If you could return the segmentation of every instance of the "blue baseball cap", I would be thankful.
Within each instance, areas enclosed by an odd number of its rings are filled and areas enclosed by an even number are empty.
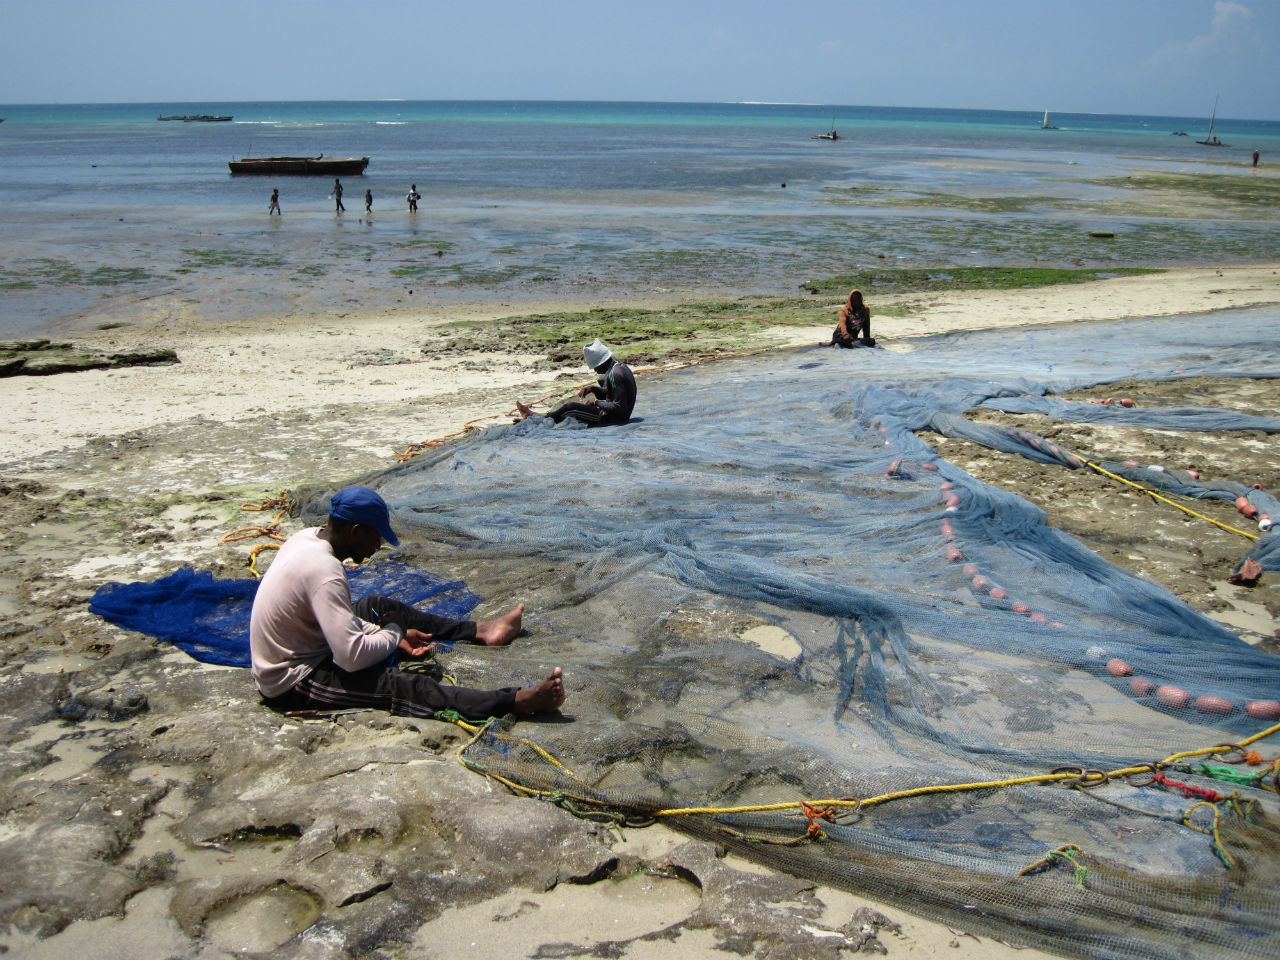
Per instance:
[[[329,515],[335,518],[361,524],[375,528],[386,542],[393,546],[399,546],[399,540],[392,529],[387,505],[381,496],[370,488],[359,486],[351,486],[340,491],[331,498]]]

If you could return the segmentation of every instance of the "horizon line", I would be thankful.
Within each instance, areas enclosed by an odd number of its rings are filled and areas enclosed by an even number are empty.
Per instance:
[[[662,104],[740,106],[787,106],[813,108],[827,108],[964,111],[1042,115],[1044,107],[1029,108],[887,104],[825,103],[818,101],[714,100],[650,99],[623,100],[582,98],[564,99],[530,98],[497,98],[489,97],[418,99],[402,97],[378,97],[374,98],[325,98],[233,100],[204,99],[188,100],[151,100],[19,101],[0,103],[0,107],[135,106],[223,104],[228,105],[278,104],[359,103],[438,103],[599,104]],[[1089,117],[1124,116],[1166,119],[1198,119],[1199,113],[1174,114],[1145,114],[1129,112],[1076,111],[1049,107],[1049,112],[1056,115]],[[1252,117],[1225,117],[1227,121],[1278,123],[1280,119]]]

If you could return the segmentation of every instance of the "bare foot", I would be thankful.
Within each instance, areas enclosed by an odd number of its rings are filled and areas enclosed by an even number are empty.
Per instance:
[[[523,403],[517,400],[516,407],[520,414],[522,419],[527,419],[531,417],[542,416]]]
[[[559,709],[565,701],[562,668],[555,667],[551,674],[535,687],[519,689],[515,695],[514,711],[518,714],[533,714],[551,712]]]
[[[498,618],[476,622],[476,643],[488,646],[499,646],[509,644],[520,633],[522,622],[523,604],[518,604],[513,610]]]

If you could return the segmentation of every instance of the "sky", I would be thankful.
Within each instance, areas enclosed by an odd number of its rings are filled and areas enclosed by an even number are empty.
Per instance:
[[[689,0],[541,0],[468,2],[423,0],[0,0],[0,103],[160,102],[165,103],[281,100],[472,99],[748,101],[1206,116],[1220,93],[1220,116],[1280,121],[1280,0]]]

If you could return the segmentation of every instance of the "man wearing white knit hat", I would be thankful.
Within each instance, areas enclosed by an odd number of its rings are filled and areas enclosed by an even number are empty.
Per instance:
[[[578,393],[584,402],[568,402],[548,414],[538,414],[521,402],[516,403],[521,419],[546,416],[559,423],[568,418],[593,426],[625,424],[629,419],[636,401],[637,389],[633,373],[627,365],[615,359],[607,346],[597,338],[584,348],[584,361],[598,376],[598,384],[584,386]]]

